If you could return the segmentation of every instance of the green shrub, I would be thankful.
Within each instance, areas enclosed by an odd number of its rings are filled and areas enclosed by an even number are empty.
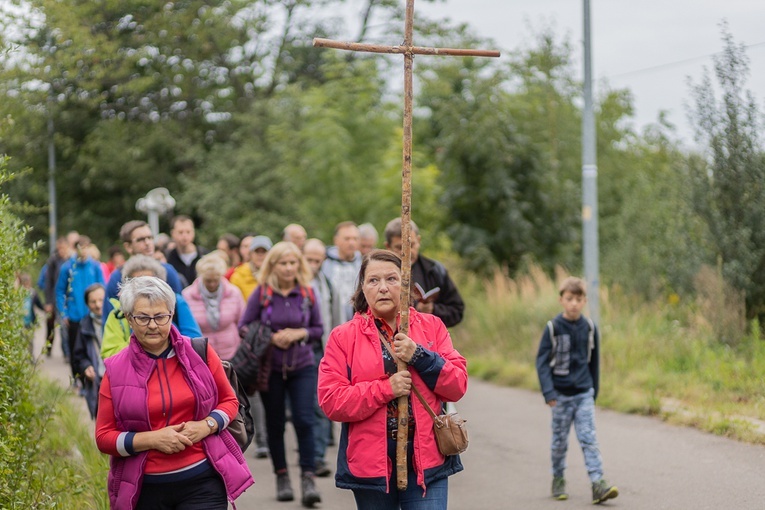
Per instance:
[[[91,433],[69,399],[76,398],[54,384],[39,377],[30,354],[33,330],[23,327],[23,291],[15,285],[17,273],[34,262],[35,250],[24,241],[29,229],[10,212],[11,203],[8,196],[0,194],[0,425],[0,509],[107,508],[106,493],[106,458],[97,451]],[[0,155],[0,186],[13,177],[5,171],[6,159]]]
[[[15,286],[17,272],[32,262],[35,253],[25,244],[26,226],[9,212],[10,199],[5,195],[0,195],[0,421],[3,425],[0,429],[0,508],[31,508],[33,503],[32,484],[39,474],[35,461],[39,454],[41,409],[35,396],[37,391],[28,347],[31,340],[31,331],[23,327],[23,292]],[[7,158],[0,156],[0,186],[11,178],[4,170]]]

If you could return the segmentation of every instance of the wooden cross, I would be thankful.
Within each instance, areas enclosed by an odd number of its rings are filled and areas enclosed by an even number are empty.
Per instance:
[[[408,335],[409,323],[411,264],[411,185],[412,139],[413,63],[414,55],[500,57],[500,51],[485,50],[413,47],[414,0],[407,0],[405,18],[405,36],[403,44],[396,46],[389,46],[335,41],[316,37],[313,41],[314,47],[323,47],[362,52],[400,54],[404,55],[404,95],[403,138],[402,193],[402,212],[401,216],[402,240],[402,287],[400,308],[401,320],[399,331]],[[398,490],[407,490],[407,480],[406,446],[408,434],[408,398],[404,396],[398,398],[399,417],[396,450],[397,484]],[[397,367],[399,371],[408,369],[405,362],[397,359]]]

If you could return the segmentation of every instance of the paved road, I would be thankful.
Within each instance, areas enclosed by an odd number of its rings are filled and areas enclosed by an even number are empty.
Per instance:
[[[690,429],[672,426],[655,419],[597,410],[596,418],[607,477],[620,488],[620,498],[608,502],[603,507],[643,510],[717,510],[733,508],[737,510],[760,510],[765,508],[765,485],[761,479],[765,468],[765,448],[743,444]],[[462,457],[466,470],[450,479],[450,509],[475,510],[517,509],[528,510],[592,508],[588,483],[581,452],[572,433],[569,461],[568,481],[570,498],[566,503],[549,499],[549,411],[537,393],[496,386],[472,379],[468,393],[457,407],[468,421],[471,441],[469,449]],[[281,503],[274,501],[275,485],[269,459],[255,460],[251,450],[246,455],[256,482],[237,502],[238,509],[281,510],[301,507],[299,502]],[[355,508],[351,492],[334,488],[333,478],[317,479],[324,500],[317,508],[342,510]],[[43,359],[42,368],[49,376],[66,384],[68,371],[56,344],[53,358]],[[296,493],[299,497],[297,457],[292,429],[288,428],[288,457]],[[73,396],[73,401],[82,407],[84,419],[89,421],[83,400]],[[336,450],[331,448],[327,458],[334,458]]]

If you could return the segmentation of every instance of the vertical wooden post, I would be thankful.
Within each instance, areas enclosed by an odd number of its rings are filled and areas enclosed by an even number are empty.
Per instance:
[[[401,319],[399,328],[400,332],[408,335],[409,329],[409,316],[411,277],[411,200],[412,190],[411,179],[412,157],[412,115],[413,93],[413,62],[414,56],[412,51],[414,0],[407,0],[406,10],[405,35],[403,46],[407,49],[404,55],[404,98],[403,141],[401,226],[402,230],[402,282],[400,308]],[[398,398],[398,424],[396,453],[397,483],[398,490],[405,490],[407,486],[407,448],[409,415],[408,410],[408,397],[403,396]],[[407,370],[407,364],[401,360],[397,360],[398,371]]]

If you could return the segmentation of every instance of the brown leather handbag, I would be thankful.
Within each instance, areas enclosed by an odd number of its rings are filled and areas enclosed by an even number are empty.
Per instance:
[[[466,425],[466,421],[457,413],[449,413],[436,415],[432,409],[413,383],[412,389],[433,420],[435,437],[440,453],[446,456],[455,455],[462,453],[467,449],[469,441]],[[395,360],[395,355],[389,343],[380,336],[380,341]]]
[[[415,394],[431,416],[434,423],[434,431],[439,450],[444,456],[455,455],[462,453],[467,449],[469,441],[466,425],[466,420],[462,419],[458,413],[449,413],[438,415],[437,416],[414,385],[411,386]]]

